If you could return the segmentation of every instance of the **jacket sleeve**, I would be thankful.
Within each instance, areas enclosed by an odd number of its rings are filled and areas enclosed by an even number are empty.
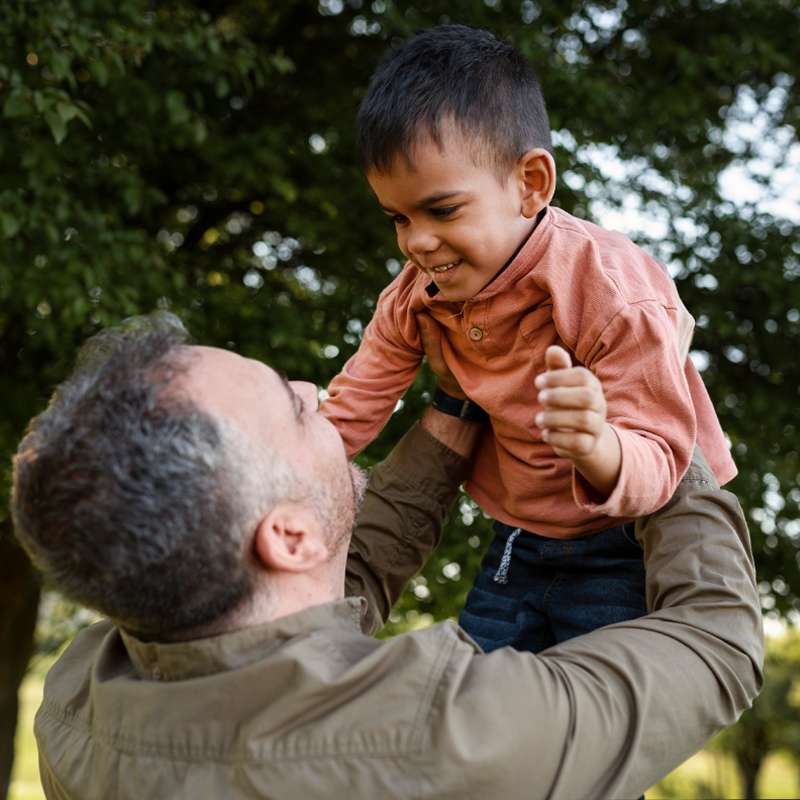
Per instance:
[[[368,608],[363,627],[365,632],[372,634],[382,626],[408,580],[420,570],[439,541],[444,520],[469,469],[469,463],[416,424],[401,440],[386,460],[373,469],[351,542],[346,570],[346,594],[365,596]]]
[[[648,600],[653,612],[641,618],[605,627],[534,655],[503,648],[484,656],[462,636],[453,638],[453,650],[433,705],[434,722],[431,758],[443,775],[455,764],[459,765],[457,780],[479,797],[482,791],[504,798],[635,798],[702,746],[711,735],[734,722],[753,701],[762,682],[763,640],[760,607],[746,523],[736,498],[719,488],[699,452],[670,502],[656,515],[637,521],[637,535],[645,553]]]
[[[417,372],[423,356],[413,305],[414,285],[408,285],[406,273],[402,274],[380,295],[374,316],[365,330],[361,344],[356,352],[346,363],[341,373],[332,380],[328,387],[329,396],[322,405],[321,411],[337,428],[343,440],[349,457],[354,456],[375,438],[391,416],[398,400],[405,392]],[[406,286],[399,280],[406,279]]]

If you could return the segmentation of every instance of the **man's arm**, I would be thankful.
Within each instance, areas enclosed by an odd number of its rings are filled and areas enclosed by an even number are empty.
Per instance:
[[[537,656],[504,648],[487,655],[477,654],[467,641],[457,640],[435,706],[439,710],[433,740],[438,744],[431,756],[445,769],[453,762],[463,765],[460,780],[475,790],[483,786],[506,798],[634,798],[701,747],[712,734],[736,721],[760,689],[763,648],[760,607],[746,525],[736,497],[720,488],[698,451],[672,499],[657,513],[636,523],[646,562],[648,602],[653,611],[645,617],[609,626],[556,646]]]
[[[469,469],[468,460],[482,426],[446,415],[429,407],[419,422],[401,440],[386,460],[372,470],[364,502],[359,514],[349,552],[346,577],[346,594],[365,596],[368,602],[368,611],[364,621],[364,632],[373,633],[381,627],[408,580],[419,571],[439,541],[443,522]]]

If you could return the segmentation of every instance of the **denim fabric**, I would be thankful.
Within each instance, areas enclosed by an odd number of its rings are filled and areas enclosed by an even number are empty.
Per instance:
[[[495,521],[495,536],[484,559],[459,621],[468,634],[487,652],[508,645],[520,650],[537,652],[557,643],[609,624],[638,617],[646,613],[644,553],[634,537],[632,523],[573,539],[552,539],[506,525]]]

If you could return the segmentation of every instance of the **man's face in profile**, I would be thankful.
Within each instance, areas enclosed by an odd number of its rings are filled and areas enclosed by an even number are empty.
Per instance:
[[[266,460],[276,456],[285,459],[305,486],[309,487],[310,501],[331,538],[334,552],[348,542],[366,480],[361,470],[348,462],[343,443],[336,428],[319,412],[317,387],[309,382],[288,381],[265,364],[222,349],[195,346],[189,348],[188,369],[178,379],[180,387],[199,407],[236,427]]]

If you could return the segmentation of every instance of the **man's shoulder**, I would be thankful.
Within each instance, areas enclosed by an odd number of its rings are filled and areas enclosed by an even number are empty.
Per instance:
[[[37,733],[45,771],[86,793],[90,784],[122,786],[119,797],[150,796],[189,796],[181,793],[190,776],[195,785],[225,785],[228,797],[255,796],[295,796],[299,786],[305,797],[345,797],[354,780],[369,788],[364,796],[391,796],[397,786],[406,786],[398,797],[418,794],[420,776],[408,766],[429,761],[431,715],[456,653],[467,657],[477,650],[451,621],[381,640],[366,636],[355,628],[320,628],[293,635],[242,666],[182,681],[142,680],[121,664],[109,667],[117,642],[108,624],[81,635],[54,669],[53,676],[84,674],[82,690],[51,690],[38,720]]]
[[[392,734],[405,729],[410,735],[430,704],[454,651],[473,652],[479,650],[452,621],[382,639],[366,636],[357,629],[322,628],[294,636],[256,660],[237,667],[185,680],[142,679],[131,663],[118,629],[107,621],[80,632],[47,675],[41,715],[49,728],[66,723],[93,738],[114,732],[114,740],[136,729],[140,746],[149,752],[170,755],[176,742],[205,726],[230,732],[217,743],[244,753],[248,748],[246,739],[228,735],[240,728],[240,716],[248,717],[247,735],[257,735],[264,745],[263,752],[275,757],[304,749],[312,739],[322,748],[358,732],[358,747],[365,747],[364,731],[372,731],[372,741],[402,741]],[[301,722],[313,708],[316,719],[312,730]],[[291,691],[281,689],[290,673]],[[115,713],[126,707],[124,718]]]
[[[109,642],[119,635],[119,630],[110,620],[101,620],[79,631],[56,660],[48,672],[45,679],[43,696],[45,703],[50,702],[68,706],[70,698],[84,691],[94,665]]]

